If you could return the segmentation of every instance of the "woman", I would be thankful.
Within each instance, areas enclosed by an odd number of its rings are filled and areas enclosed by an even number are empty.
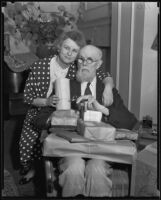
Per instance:
[[[73,80],[76,76],[77,67],[75,62],[80,49],[85,45],[85,41],[84,37],[82,33],[78,31],[70,31],[62,34],[57,42],[58,51],[58,55],[54,55],[53,57],[47,58],[42,59],[33,63],[31,67],[31,71],[27,80],[24,92],[24,102],[28,103],[31,107],[28,111],[24,123],[20,140],[20,161],[23,168],[20,170],[20,174],[25,176],[20,180],[20,184],[25,184],[29,182],[34,176],[35,172],[33,167],[35,163],[41,159],[41,145],[39,139],[40,131],[32,125],[32,121],[33,117],[37,115],[37,113],[42,107],[47,106],[51,106],[55,107],[55,105],[57,98],[55,95],[51,95],[53,88],[53,84],[56,79],[61,77],[65,77]],[[113,85],[113,81],[109,74],[104,74],[100,67],[97,72],[97,76],[106,84],[104,92],[109,95],[109,99],[104,99],[106,104],[111,104],[113,101],[112,91]]]

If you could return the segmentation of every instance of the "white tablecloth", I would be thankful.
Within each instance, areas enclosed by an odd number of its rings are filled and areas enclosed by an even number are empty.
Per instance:
[[[72,143],[67,140],[63,138],[59,137],[52,133],[44,140],[43,151],[43,156],[50,157],[58,157],[75,156],[79,156],[89,158],[94,158],[101,159],[113,162],[124,163],[134,163],[132,162],[136,159],[137,151],[136,146],[132,141],[126,140],[118,140],[114,142],[100,142],[94,141],[87,143],[88,142],[82,143]]]

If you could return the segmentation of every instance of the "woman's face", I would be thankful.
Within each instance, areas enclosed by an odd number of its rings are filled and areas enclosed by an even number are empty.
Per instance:
[[[80,48],[72,39],[68,38],[69,39],[64,40],[60,48],[59,56],[62,61],[67,64],[72,63],[74,61],[75,61],[76,58],[79,52]]]

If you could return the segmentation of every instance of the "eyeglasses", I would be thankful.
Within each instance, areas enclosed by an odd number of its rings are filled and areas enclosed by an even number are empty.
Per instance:
[[[86,61],[87,64],[91,64],[98,61],[99,60],[94,60],[91,58],[90,57],[86,59],[82,57],[79,57],[77,60],[79,64],[84,64]]]

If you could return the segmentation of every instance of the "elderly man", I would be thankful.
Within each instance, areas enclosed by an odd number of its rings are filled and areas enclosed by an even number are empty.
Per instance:
[[[133,114],[129,112],[127,108],[124,105],[122,100],[120,96],[114,87],[112,91],[113,93],[114,101],[112,105],[108,107],[108,108],[102,105],[102,94],[104,86],[96,77],[96,70],[101,66],[102,62],[102,53],[100,49],[92,45],[87,45],[81,49],[78,59],[78,71],[77,78],[79,82],[75,81],[71,81],[70,88],[71,86],[71,98],[74,96],[80,97],[77,99],[77,103],[86,98],[88,107],[90,109],[99,111],[103,113],[103,121],[111,124],[117,128],[122,128],[133,129],[137,124],[137,120]],[[64,157],[59,162],[59,168],[60,172],[59,179],[59,183],[62,187],[62,197],[68,197],[75,196],[81,194],[85,196],[101,197],[106,196],[112,196],[112,183],[109,177],[111,170],[110,165],[106,162],[102,160],[96,159],[84,159],[80,157]],[[49,121],[51,112],[53,112],[53,108],[49,108],[48,110],[41,110],[37,116],[34,121],[35,125],[39,128],[44,128],[46,125],[46,121]]]

